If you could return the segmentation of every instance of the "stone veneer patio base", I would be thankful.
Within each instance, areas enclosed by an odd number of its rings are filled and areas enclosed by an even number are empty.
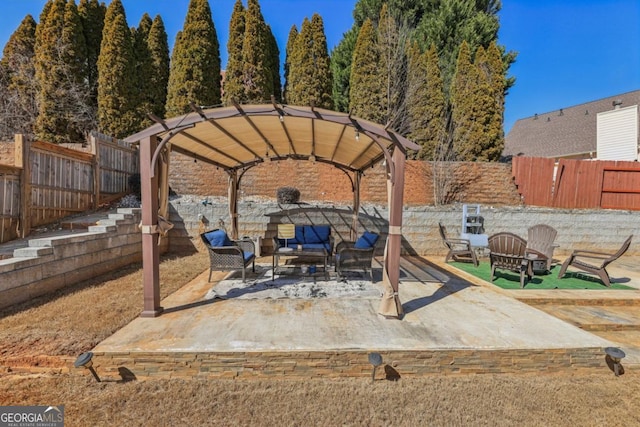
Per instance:
[[[139,379],[168,379],[172,378],[199,379],[236,378],[240,379],[281,378],[306,378],[371,377],[372,366],[368,361],[368,351],[355,350],[351,351],[299,351],[239,352],[235,353],[223,352],[196,353],[192,352],[158,352],[94,353],[94,366],[102,377],[119,378],[119,368],[125,368]],[[603,348],[557,349],[457,350],[451,349],[416,351],[380,351],[384,364],[378,368],[376,374],[377,379],[413,378],[444,374],[535,374],[564,373],[577,370],[607,369]]]

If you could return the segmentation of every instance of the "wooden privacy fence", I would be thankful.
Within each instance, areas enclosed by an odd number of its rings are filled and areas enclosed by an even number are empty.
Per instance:
[[[49,224],[63,217],[94,209],[127,193],[128,179],[130,175],[138,172],[138,148],[98,133],[90,135],[91,153],[82,152],[45,142],[30,142],[22,135],[15,135],[15,167],[0,165],[0,243],[28,235],[33,227]]]
[[[512,161],[512,171],[518,190],[523,197],[525,205],[553,207],[558,208],[596,208],[630,210],[640,210],[640,163],[625,161],[605,161],[560,159],[556,164],[555,159],[526,157],[515,157]]]

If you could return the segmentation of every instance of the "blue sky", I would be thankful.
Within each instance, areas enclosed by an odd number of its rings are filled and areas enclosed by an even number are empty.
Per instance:
[[[507,132],[516,120],[631,91],[640,89],[640,0],[504,0],[500,18],[499,42],[508,50],[518,52],[518,57],[508,73],[516,78],[516,83],[506,98],[505,128]],[[261,8],[266,21],[272,28],[283,53],[289,30],[294,23],[299,29],[304,18],[316,12],[323,17],[329,48],[335,46],[353,23],[352,12],[356,0],[260,0]],[[144,11],[153,16],[160,14],[165,24],[171,45],[186,16],[188,0],[123,0],[129,25],[136,27]],[[25,16],[30,13],[37,21],[45,0],[0,0],[0,46],[4,46],[7,40]],[[221,45],[222,63],[226,64],[226,43],[230,18],[234,0],[210,0],[213,18]]]

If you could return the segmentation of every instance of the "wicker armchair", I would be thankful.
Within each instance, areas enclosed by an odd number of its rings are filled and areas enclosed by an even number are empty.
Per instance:
[[[372,262],[375,250],[375,244],[378,239],[378,235],[374,233],[365,233],[357,242],[349,241],[341,241],[336,247],[336,271],[339,279],[344,281],[345,271],[362,270],[366,275],[368,271],[370,278],[373,283]],[[368,241],[371,246],[363,248],[361,244],[364,241]]]
[[[210,259],[210,272],[208,281],[211,281],[212,271],[232,271],[241,270],[243,283],[246,279],[246,268],[250,263],[252,266],[252,271],[255,272],[255,244],[251,239],[232,241],[227,239],[226,244],[221,246],[212,246],[206,235],[211,232],[207,232],[200,235],[203,242],[208,251]]]

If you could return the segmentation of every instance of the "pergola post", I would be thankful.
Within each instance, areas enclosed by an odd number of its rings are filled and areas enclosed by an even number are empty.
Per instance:
[[[141,192],[142,200],[142,226],[143,280],[144,308],[140,317],[158,317],[163,310],[160,304],[159,268],[158,223],[158,174],[152,171],[158,166],[151,162],[158,143],[157,136],[152,135],[141,140],[139,153],[140,159]]]
[[[354,200],[353,205],[353,213],[352,224],[350,234],[350,239],[355,242],[358,237],[358,223],[360,204],[360,191],[361,173],[357,171],[354,173],[353,186],[354,186],[353,193]]]
[[[228,185],[228,203],[230,219],[230,231],[231,239],[236,240],[238,239],[238,215],[237,211],[238,187],[238,175],[236,170],[227,171],[229,176]]]
[[[387,180],[389,207],[389,228],[385,251],[383,270],[383,278],[384,292],[379,309],[380,314],[389,318],[401,318],[403,314],[402,305],[398,296],[399,284],[400,261],[402,238],[402,226],[404,177],[406,154],[396,145],[391,158],[392,166],[387,164]]]

